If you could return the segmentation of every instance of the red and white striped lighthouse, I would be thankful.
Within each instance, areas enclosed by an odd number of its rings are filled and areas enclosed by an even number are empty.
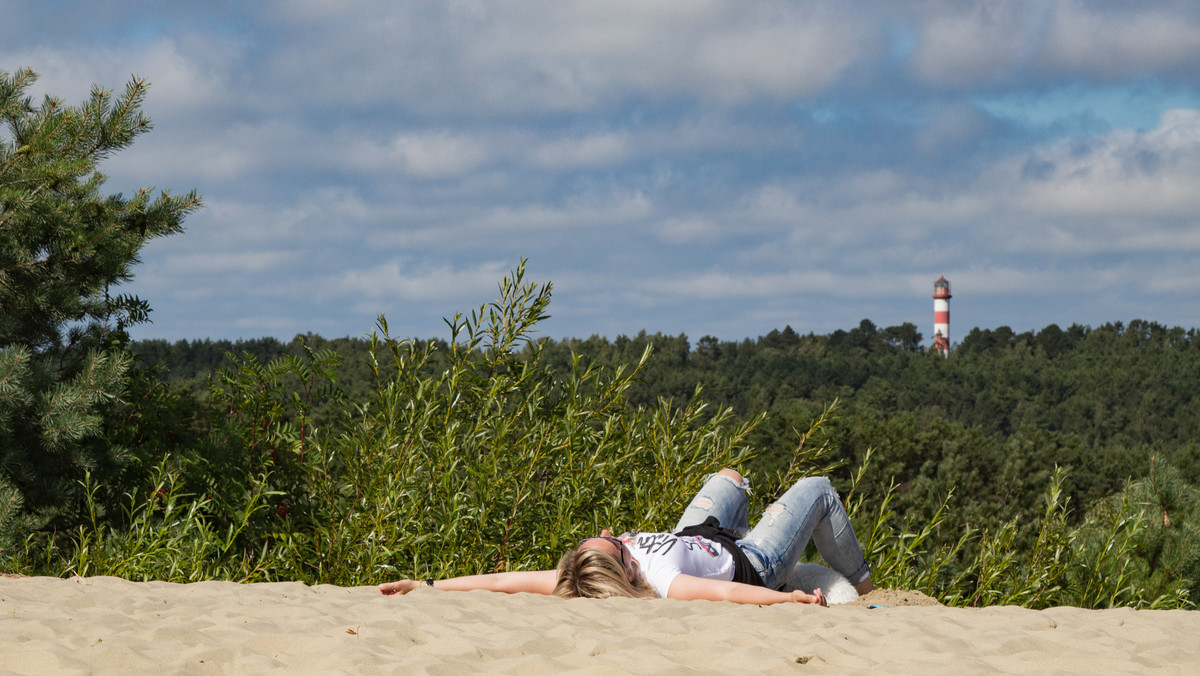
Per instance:
[[[941,352],[943,356],[947,356],[950,348],[949,337],[949,301],[951,297],[950,286],[944,275],[934,282],[934,340],[933,347]]]

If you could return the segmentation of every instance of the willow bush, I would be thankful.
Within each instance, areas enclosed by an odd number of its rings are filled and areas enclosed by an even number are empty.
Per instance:
[[[1056,467],[1044,496],[1044,512],[1038,522],[1021,524],[1015,520],[990,528],[964,527],[954,544],[927,547],[930,535],[945,524],[952,496],[947,496],[931,520],[922,523],[900,517],[890,507],[895,485],[885,494],[876,509],[867,508],[862,497],[849,501],[851,516],[878,586],[922,591],[949,606],[1017,605],[1037,609],[1063,605],[1096,609],[1123,606],[1154,609],[1194,608],[1200,576],[1200,557],[1196,525],[1200,500],[1193,489],[1171,490],[1170,468],[1161,468],[1146,480],[1130,483],[1126,490],[1095,505],[1078,527],[1068,527],[1068,506],[1063,487],[1068,471]],[[1032,546],[1016,546],[1020,529],[1033,530]],[[870,464],[870,454],[855,476],[856,488]],[[1164,504],[1168,501],[1177,521],[1172,525]]]
[[[194,582],[209,579],[250,579],[258,577],[254,562],[236,556],[235,544],[254,515],[264,508],[263,489],[251,496],[237,520],[220,529],[212,515],[212,500],[183,492],[179,473],[161,466],[153,469],[151,489],[145,493],[131,492],[123,511],[127,524],[118,528],[101,518],[97,510],[96,488],[89,476],[83,481],[89,507],[89,521],[71,533],[66,573],[82,576],[109,575],[136,581]]]
[[[333,386],[337,355],[316,354],[264,364],[245,357],[214,379],[207,436],[203,446],[166,457],[154,485],[132,493],[120,519],[95,518],[64,539],[26,541],[25,567],[53,573],[115,574],[136,579],[186,579],[293,580],[348,585],[371,584],[398,576],[437,577],[494,571],[553,567],[561,553],[600,529],[668,529],[709,472],[744,464],[752,453],[747,437],[761,417],[739,422],[728,409],[710,409],[697,395],[682,406],[663,399],[649,407],[631,405],[626,397],[651,356],[647,349],[637,364],[608,371],[577,355],[567,376],[557,376],[541,362],[536,327],[546,316],[552,286],[526,282],[523,264],[500,284],[500,299],[447,321],[452,337],[447,343],[392,338],[385,316],[371,338],[370,360],[377,387],[370,401],[347,404]],[[316,429],[310,415],[316,397],[344,407],[335,424]],[[818,461],[823,449],[804,450],[801,438],[791,474],[805,473]]]
[[[321,442],[308,463],[310,524],[287,537],[288,577],[357,585],[397,576],[435,577],[506,570],[549,568],[578,539],[603,529],[669,528],[707,473],[744,462],[751,453],[745,438],[757,421],[736,422],[729,410],[709,410],[696,396],[683,407],[663,401],[648,409],[631,407],[625,397],[649,358],[648,350],[636,365],[607,372],[576,355],[569,375],[560,379],[539,362],[539,343],[532,338],[536,325],[546,317],[551,287],[524,282],[523,266],[500,284],[500,299],[448,322],[452,336],[436,363],[437,344],[393,339],[384,317],[371,341],[371,361],[377,384],[375,400],[356,409],[342,432]]]

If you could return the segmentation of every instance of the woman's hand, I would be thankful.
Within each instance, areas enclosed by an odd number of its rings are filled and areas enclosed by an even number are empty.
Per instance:
[[[817,587],[811,595],[798,589],[791,592],[791,598],[792,602],[810,604],[817,604],[825,607],[829,606],[825,598],[821,589]]]
[[[378,586],[380,593],[386,595],[403,595],[408,593],[421,586],[427,585],[424,581],[405,579],[396,581],[383,583]]]

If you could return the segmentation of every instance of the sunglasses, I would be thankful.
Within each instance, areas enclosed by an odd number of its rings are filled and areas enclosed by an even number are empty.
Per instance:
[[[617,549],[622,570],[626,570],[625,547],[623,542],[617,538],[609,536],[594,536],[581,539],[578,544],[581,545],[589,540],[596,539],[603,539],[615,545]]]

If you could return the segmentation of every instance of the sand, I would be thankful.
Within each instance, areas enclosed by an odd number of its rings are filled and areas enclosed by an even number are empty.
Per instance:
[[[1036,611],[1012,607],[946,609],[921,593],[879,590],[853,604],[828,608],[797,605],[760,607],[698,601],[610,599],[566,601],[549,597],[420,589],[406,596],[383,597],[372,588],[310,587],[296,583],[137,583],[105,577],[64,579],[0,577],[0,673],[153,673],[238,674],[278,672],[459,674],[485,672],[532,674],[770,673],[787,674],[870,673],[915,674],[1034,673],[1193,673],[1200,665],[1200,611],[1085,610],[1067,607]]]

